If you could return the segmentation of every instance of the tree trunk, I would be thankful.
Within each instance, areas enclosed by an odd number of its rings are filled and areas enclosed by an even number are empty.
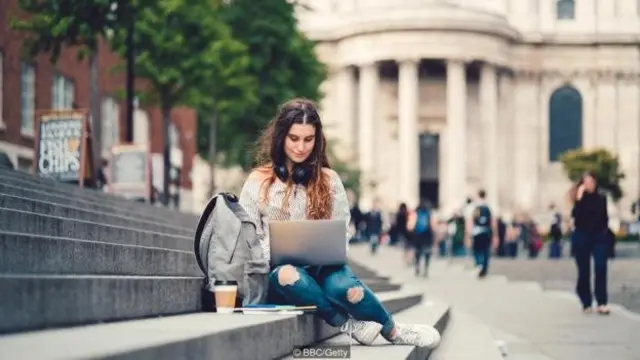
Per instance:
[[[217,154],[217,129],[218,125],[219,117],[218,111],[214,109],[210,124],[209,139],[209,144],[208,155],[210,167],[211,175],[208,197],[210,198],[215,195],[216,187],[215,179],[216,163],[215,159]]]
[[[162,204],[167,208],[169,204],[169,189],[171,168],[171,164],[170,153],[171,145],[169,142],[169,136],[170,116],[171,108],[166,102],[162,102],[162,117],[163,121],[162,126],[162,134],[164,147],[163,150],[163,184],[162,193],[163,191]]]
[[[98,61],[99,57],[99,46],[97,46],[90,56],[90,105],[91,127],[92,158],[93,166],[93,179],[95,184],[97,185],[100,178],[99,176],[101,169],[101,149],[101,138],[101,108],[99,78],[99,65]]]

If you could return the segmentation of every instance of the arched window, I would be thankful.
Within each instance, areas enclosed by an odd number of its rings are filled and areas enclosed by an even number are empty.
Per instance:
[[[557,0],[556,5],[556,13],[557,19],[561,20],[568,19],[575,19],[575,0]]]
[[[576,149],[582,147],[582,111],[583,105],[582,97],[578,91],[572,86],[566,85],[555,90],[550,98],[549,109],[549,161],[557,161],[560,155],[566,151]]]

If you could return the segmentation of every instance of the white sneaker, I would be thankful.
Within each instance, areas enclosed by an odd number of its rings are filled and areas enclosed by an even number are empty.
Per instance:
[[[353,319],[349,319],[345,324],[341,326],[341,332],[348,334],[358,342],[363,345],[371,345],[375,340],[380,333],[382,325],[375,322],[368,321],[364,321]]]
[[[411,345],[421,347],[435,348],[440,344],[441,338],[440,333],[434,327],[427,325],[405,324],[400,324],[396,323],[396,332],[395,336],[391,341],[391,343],[399,345]]]

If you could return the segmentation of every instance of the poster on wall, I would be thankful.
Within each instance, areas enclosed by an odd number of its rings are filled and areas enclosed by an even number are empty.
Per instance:
[[[111,150],[111,157],[109,163],[109,192],[123,197],[140,200],[149,201],[151,196],[151,178],[150,155],[147,145],[135,144],[119,144],[113,146]]]
[[[61,182],[76,183],[82,186],[88,183],[92,183],[93,175],[90,135],[86,112],[78,110],[59,111],[53,110],[49,111],[41,111],[37,116],[35,156],[34,166],[36,174],[42,177],[51,178]]]

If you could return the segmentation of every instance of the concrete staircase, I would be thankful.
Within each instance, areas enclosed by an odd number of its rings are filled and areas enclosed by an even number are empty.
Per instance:
[[[309,315],[223,315],[203,311],[201,290],[202,276],[193,256],[193,234],[198,217],[139,203],[9,170],[0,170],[0,342],[0,359],[51,359],[267,359],[286,358],[297,347],[315,344],[351,344],[351,339],[339,336],[338,330]],[[442,303],[428,307],[423,305],[423,292],[406,288],[354,261],[351,265],[360,278],[374,291],[390,312],[402,319],[433,324],[443,331],[447,323],[449,307]],[[428,355],[422,348],[381,346],[371,347],[353,346],[350,357],[358,358],[377,355],[395,359],[425,359]]]

